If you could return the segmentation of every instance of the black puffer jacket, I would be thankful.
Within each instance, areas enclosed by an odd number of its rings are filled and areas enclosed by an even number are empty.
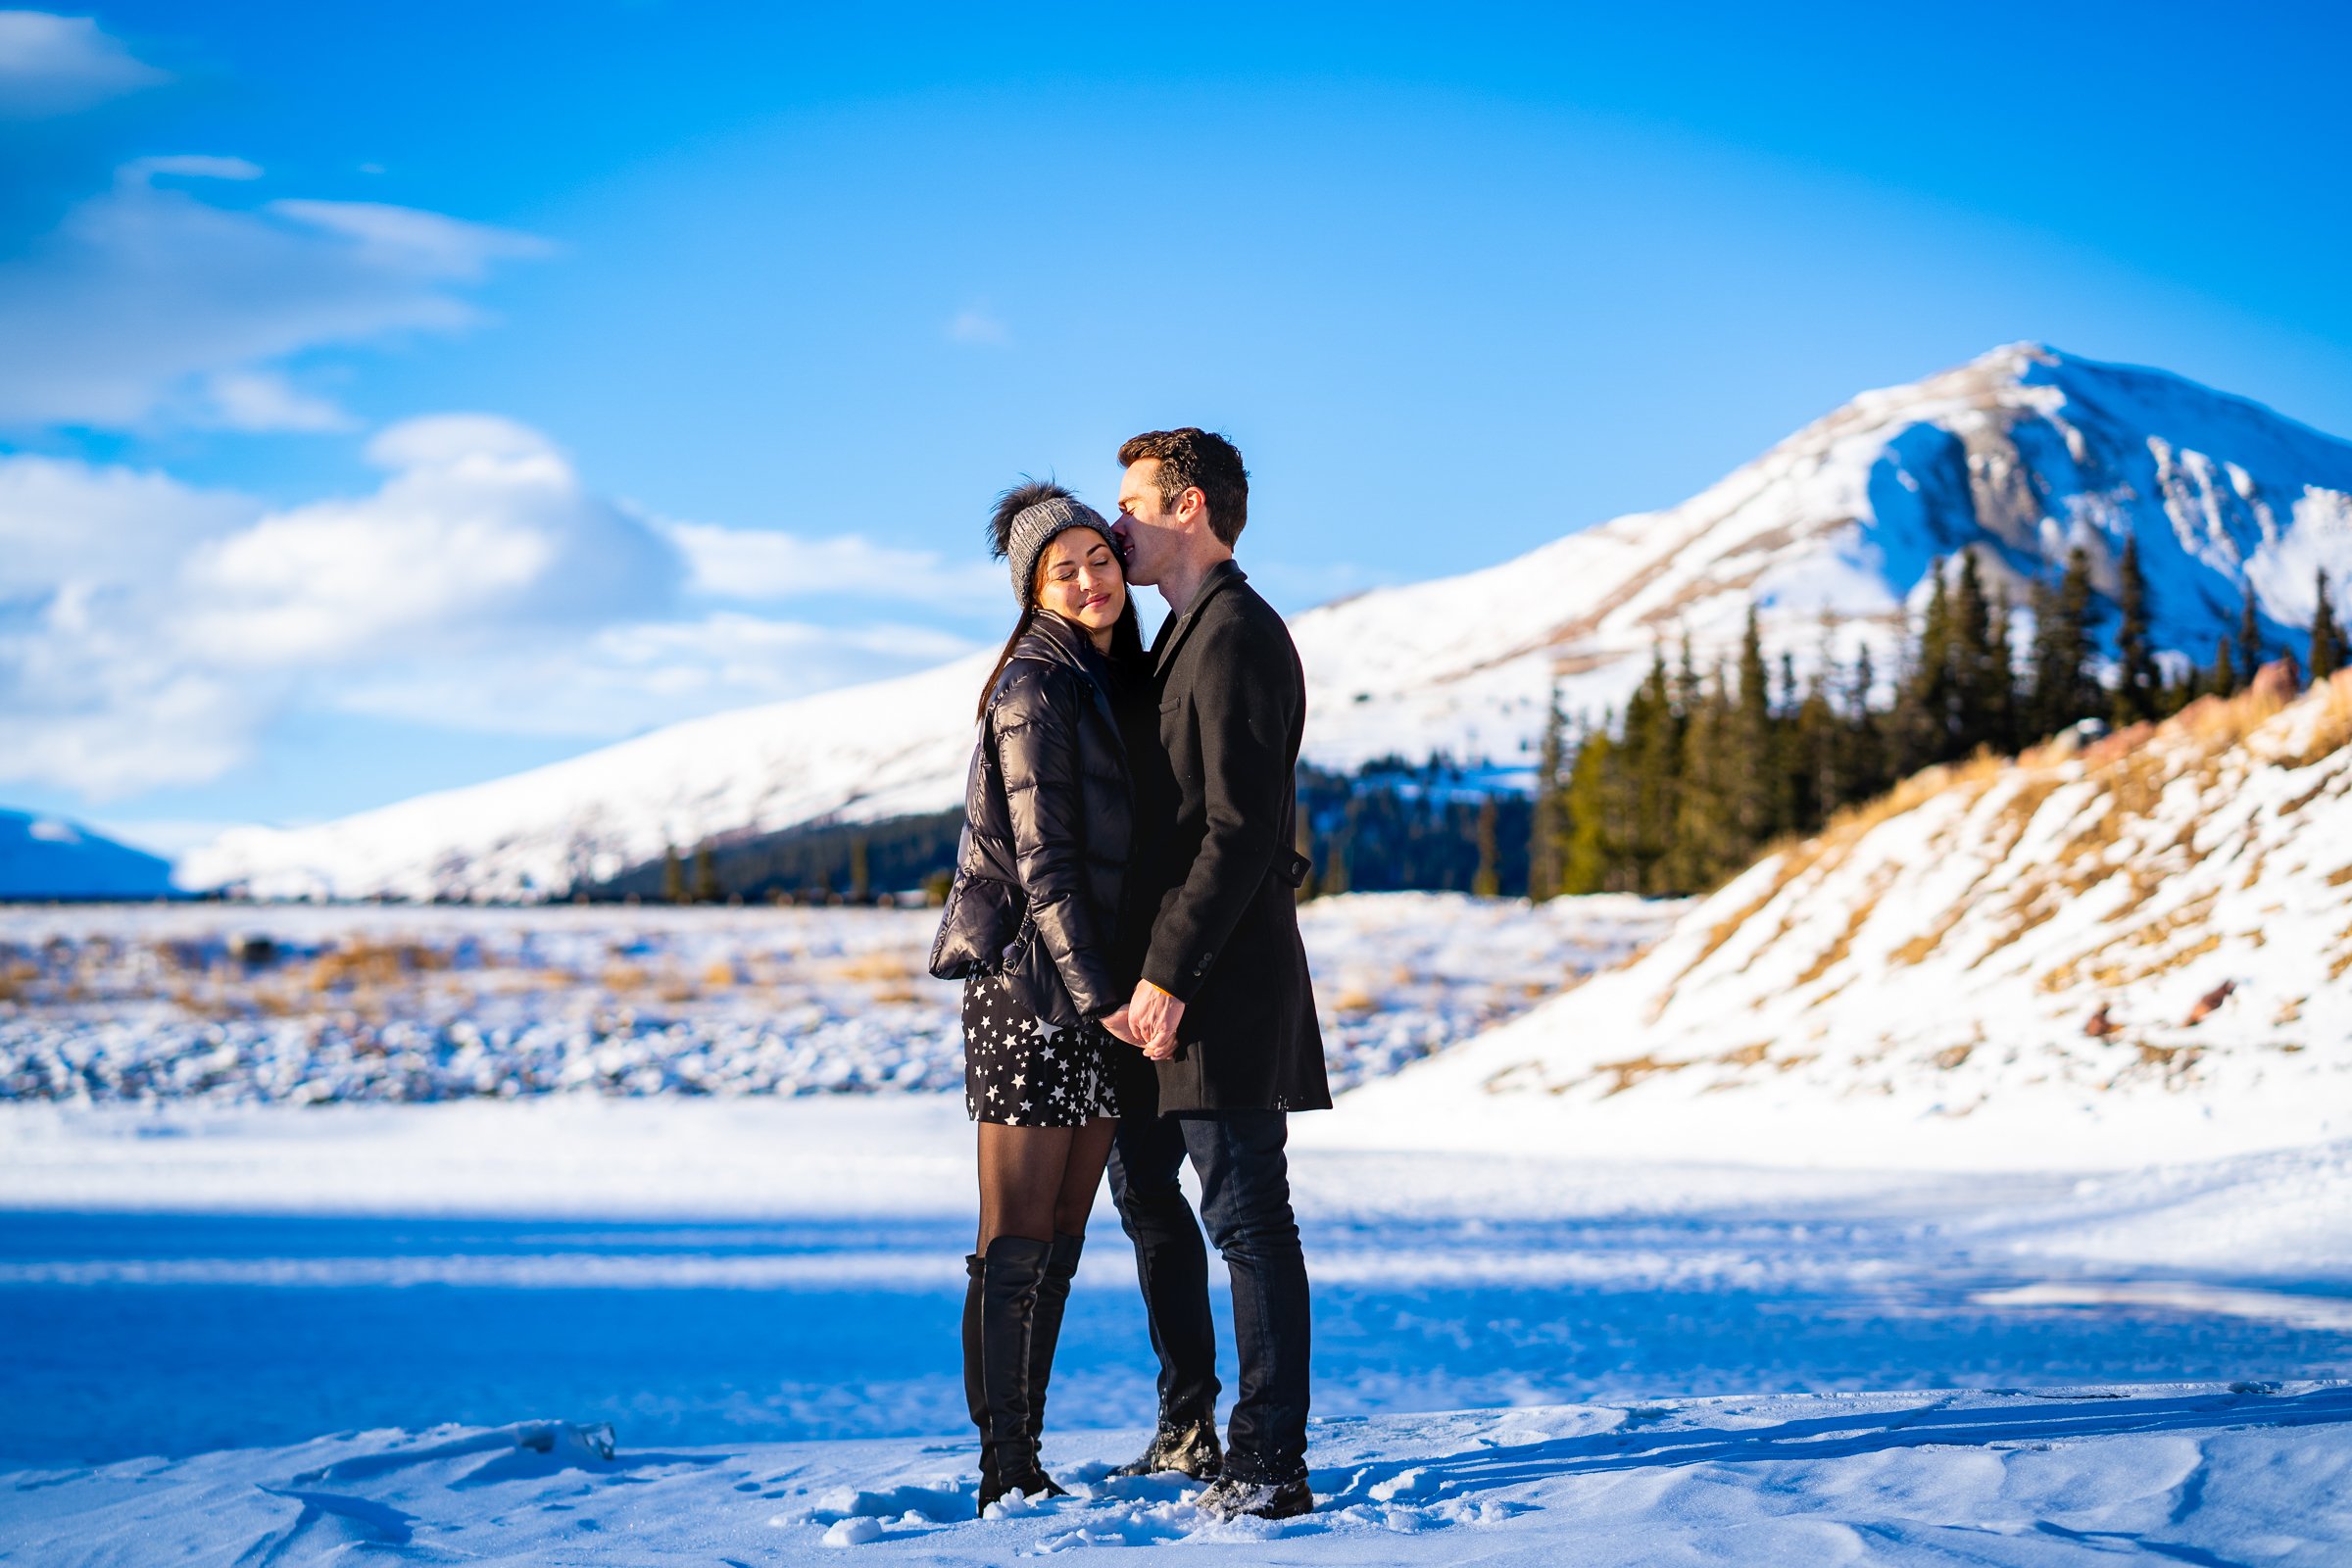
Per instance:
[[[1133,831],[1129,771],[1113,706],[1113,670],[1080,629],[1042,611],[1017,644],[989,699],[967,779],[967,817],[954,885],[932,953],[930,972],[939,979],[1000,973],[1022,1005],[1048,1024],[1067,1028],[1113,1011],[1128,1000],[1133,976],[1121,985],[1112,947]]]

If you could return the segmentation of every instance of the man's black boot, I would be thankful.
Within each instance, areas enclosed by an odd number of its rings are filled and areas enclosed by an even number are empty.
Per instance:
[[[981,1260],[979,1420],[982,1442],[978,1512],[1016,1489],[1034,1498],[1063,1492],[1042,1470],[1029,1425],[1029,1391],[1038,1296],[1051,1250],[1050,1244],[1025,1238],[1000,1236],[991,1241]]]
[[[1285,1483],[1256,1482],[1230,1473],[1218,1480],[1194,1500],[1196,1507],[1218,1518],[1249,1516],[1277,1520],[1312,1513],[1315,1503],[1307,1479],[1301,1478]]]
[[[1053,1242],[1037,1297],[1028,1390],[1028,1432],[1033,1445],[1042,1443],[1046,1396],[1064,1313],[1085,1239],[1057,1232]]]
[[[1114,1476],[1130,1477],[1174,1472],[1201,1481],[1214,1481],[1222,1471],[1223,1456],[1211,1414],[1183,1419],[1163,1411],[1153,1436],[1142,1456],[1112,1472]]]

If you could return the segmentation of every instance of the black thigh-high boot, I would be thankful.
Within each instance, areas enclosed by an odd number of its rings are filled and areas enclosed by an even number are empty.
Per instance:
[[[985,1437],[987,1430],[986,1404],[982,1380],[983,1342],[982,1337],[984,1259],[979,1253],[966,1255],[967,1285],[961,1319],[962,1371],[969,1418]]]
[[[1033,1445],[1042,1441],[1046,1396],[1066,1305],[1085,1238],[1057,1232],[1051,1247],[1045,1271],[1038,1293],[1028,1385],[1028,1431]]]
[[[1001,1236],[992,1240],[982,1257],[980,1346],[980,1428],[982,1443],[978,1510],[1018,1489],[1033,1497],[1061,1492],[1042,1471],[1029,1422],[1029,1393],[1038,1300],[1051,1250],[1050,1244],[1025,1238]]]

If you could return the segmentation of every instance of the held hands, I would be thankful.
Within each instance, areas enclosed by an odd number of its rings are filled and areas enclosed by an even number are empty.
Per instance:
[[[1140,980],[1129,1004],[1102,1019],[1105,1031],[1140,1048],[1148,1059],[1161,1061],[1172,1059],[1176,1051],[1176,1037],[1186,1004],[1150,982]]]

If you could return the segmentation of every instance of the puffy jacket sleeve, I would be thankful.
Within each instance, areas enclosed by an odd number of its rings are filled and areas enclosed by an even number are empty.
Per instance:
[[[1012,830],[1019,877],[1033,922],[1079,1014],[1092,1019],[1112,1011],[1126,1000],[1114,983],[1108,939],[1089,904],[1087,894],[1085,817],[1078,748],[1076,695],[1063,671],[1020,661],[1020,673],[1008,683],[993,710],[992,723]]]

